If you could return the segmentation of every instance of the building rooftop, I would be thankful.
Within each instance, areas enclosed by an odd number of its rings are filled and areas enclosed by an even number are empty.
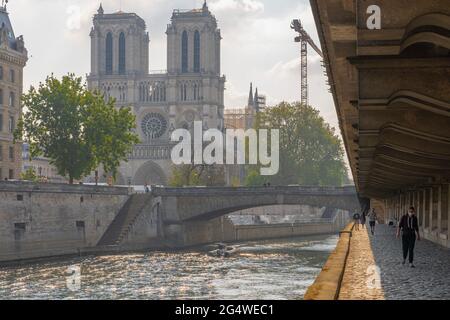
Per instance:
[[[8,39],[9,47],[12,49],[17,50],[17,40],[14,34],[14,33],[9,17],[9,15],[6,9],[6,6],[0,6],[0,40],[3,41],[2,37],[7,37]]]
[[[97,14],[95,14],[94,19],[98,20],[99,18],[103,20],[125,19],[134,18],[138,21],[143,25],[145,26],[145,22],[140,16],[135,13],[123,12],[125,11],[119,10],[113,13],[105,13],[103,8],[101,4],[98,10],[97,9]]]
[[[206,0],[205,1],[202,7],[203,8],[189,9],[177,9],[173,10],[173,13],[172,18],[177,17],[186,18],[202,16],[212,16],[211,13],[208,8]]]

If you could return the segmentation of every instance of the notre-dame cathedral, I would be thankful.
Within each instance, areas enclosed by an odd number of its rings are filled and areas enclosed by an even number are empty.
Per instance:
[[[201,9],[186,10],[174,10],[166,32],[167,36],[167,70],[163,72],[149,73],[149,44],[150,40],[145,21],[136,14],[123,12],[105,13],[101,5],[93,19],[93,26],[90,34],[91,40],[91,72],[88,78],[88,85],[91,90],[99,90],[107,99],[111,97],[115,98],[117,107],[131,106],[137,120],[136,129],[142,143],[135,146],[129,157],[129,161],[121,165],[117,179],[117,184],[168,184],[173,166],[170,157],[171,146],[170,137],[172,131],[178,128],[191,129],[194,121],[202,121],[205,129],[211,128],[224,129],[224,95],[225,77],[221,76],[220,63],[220,50],[221,34],[215,18],[209,10],[206,1]]]

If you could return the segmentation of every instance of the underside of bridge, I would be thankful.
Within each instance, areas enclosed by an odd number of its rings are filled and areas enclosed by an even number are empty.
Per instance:
[[[405,213],[409,205],[416,205],[422,229],[430,240],[449,246],[449,240],[450,122],[450,2],[446,0],[310,0],[324,54],[328,77],[353,175],[360,196],[383,201],[388,219],[394,219]]]
[[[152,195],[160,200],[160,208],[165,224],[180,224],[189,221],[204,221],[209,220],[238,211],[256,207],[278,205],[307,205],[315,207],[322,207],[345,210],[351,212],[361,209],[354,187],[333,187],[281,186],[277,187],[230,188],[224,187],[192,188],[174,188],[152,187]]]

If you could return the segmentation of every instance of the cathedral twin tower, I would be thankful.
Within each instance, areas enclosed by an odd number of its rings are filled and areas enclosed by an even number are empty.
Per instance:
[[[93,20],[93,27],[91,31],[91,72],[88,78],[88,85],[91,90],[99,90],[107,98],[115,98],[117,107],[131,106],[137,120],[136,128],[142,143],[135,147],[127,163],[122,164],[117,183],[148,184],[167,184],[173,167],[170,158],[170,133],[177,128],[191,129],[194,121],[202,121],[204,129],[211,128],[224,129],[223,115],[224,111],[224,92],[225,78],[220,75],[220,47],[221,35],[215,18],[205,3],[201,9],[185,10],[174,10],[166,32],[167,36],[167,72],[149,73],[149,37],[144,20],[134,13],[118,12],[106,15],[101,5]]]

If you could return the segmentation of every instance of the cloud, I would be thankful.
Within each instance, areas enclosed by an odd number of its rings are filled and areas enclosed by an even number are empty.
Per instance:
[[[255,0],[219,0],[214,2],[210,2],[208,5],[211,11],[218,12],[220,13],[225,11],[228,12],[232,11],[235,13],[257,13],[264,12],[265,7],[263,3],[259,1]]]
[[[294,76],[299,76],[300,74],[301,60],[300,56],[299,56],[286,62],[280,61],[274,65],[266,72],[267,76],[275,77]],[[308,55],[308,70],[310,71],[313,69],[315,72],[316,67],[321,64],[322,58],[318,55]]]
[[[226,108],[228,109],[232,109],[243,108],[246,104],[248,97],[249,92],[242,90],[245,88],[236,87],[231,81],[227,81],[226,86],[225,94],[225,98],[227,101]],[[249,90],[249,86],[248,84],[247,90]]]
[[[227,76],[225,96],[225,104],[227,108],[242,108],[247,104],[249,85],[252,81],[261,94],[265,94],[269,104],[273,105],[281,101],[295,101],[300,99],[300,45],[294,42],[295,32],[290,29],[290,21],[295,18],[300,18],[305,28],[318,44],[318,39],[312,14],[308,0],[208,0],[209,10],[218,18],[218,25],[222,32],[222,70]],[[89,32],[92,25],[92,19],[101,1],[105,12],[110,13],[120,9],[118,0],[41,0],[37,1],[23,0],[10,1],[8,9],[16,35],[23,34],[30,58],[24,72],[24,90],[31,84],[36,85],[52,72],[59,76],[68,72],[84,75],[90,71],[90,41]],[[166,28],[174,9],[200,8],[204,0],[123,0],[122,11],[136,13],[145,20],[150,36],[150,69],[158,70],[166,69]],[[331,96],[327,91],[319,57],[310,49],[309,64],[310,103],[320,109],[327,120],[335,125],[337,121]],[[69,8],[80,6],[80,15],[79,28],[71,28],[76,13]]]

